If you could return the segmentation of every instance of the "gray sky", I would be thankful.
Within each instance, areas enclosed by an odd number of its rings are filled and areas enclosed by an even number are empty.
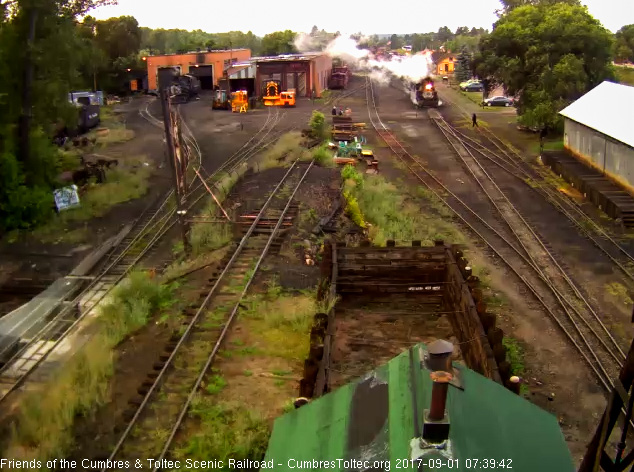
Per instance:
[[[496,19],[494,12],[500,5],[499,0],[445,0],[431,2],[427,0],[380,2],[372,2],[356,0],[323,0],[316,2],[289,3],[286,9],[283,2],[275,1],[269,4],[261,0],[220,1],[200,0],[118,0],[119,5],[95,9],[90,14],[98,19],[128,15],[134,16],[141,26],[170,29],[175,28],[190,30],[200,29],[210,33],[234,30],[250,31],[259,36],[275,31],[289,29],[300,32],[309,32],[313,25],[330,32],[351,33],[361,31],[366,34],[407,33],[437,31],[440,26],[448,26],[453,32],[459,26],[491,28]],[[624,25],[634,24],[634,0],[582,0],[591,14],[610,30],[615,32]],[[425,12],[426,5],[430,5],[430,12]]]

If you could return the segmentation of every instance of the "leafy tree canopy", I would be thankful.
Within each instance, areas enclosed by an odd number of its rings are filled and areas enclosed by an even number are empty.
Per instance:
[[[587,8],[563,2],[543,2],[538,5],[519,6],[502,16],[495,25],[492,33],[480,41],[480,52],[476,60],[478,75],[494,83],[503,84],[509,94],[519,97],[518,112],[522,123],[532,126],[553,126],[559,124],[558,111],[604,80],[613,77],[611,65],[612,34],[587,12]]]
[[[616,60],[620,62],[626,62],[624,61],[634,62],[634,24],[630,24],[622,27],[616,34],[615,49],[614,51]]]

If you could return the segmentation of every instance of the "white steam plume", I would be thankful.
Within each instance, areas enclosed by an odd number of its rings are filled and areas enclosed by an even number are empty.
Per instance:
[[[387,86],[390,82],[390,78],[388,74],[385,70],[381,69],[373,69],[369,75],[370,79],[377,83],[381,86]]]
[[[418,82],[433,73],[432,51],[424,51],[414,55],[400,56],[395,56],[388,60],[375,58],[368,49],[358,49],[358,42],[346,34],[342,34],[326,46],[325,53],[332,57],[339,57],[352,66],[368,70],[373,70],[371,77],[384,85],[389,79],[386,73],[390,73],[399,78],[414,82]]]
[[[299,33],[296,37],[294,41],[294,45],[297,50],[302,53],[310,52],[315,51],[318,45],[313,37],[306,33]]]
[[[357,48],[357,42],[349,37],[348,35],[340,35],[328,44],[325,50],[325,53],[332,57],[338,57],[348,63],[356,65],[363,59],[368,57],[370,50]]]

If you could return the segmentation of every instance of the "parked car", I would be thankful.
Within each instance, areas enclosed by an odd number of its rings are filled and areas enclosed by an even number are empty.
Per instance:
[[[481,84],[481,82],[479,80],[475,79],[470,79],[469,81],[463,82],[459,84],[460,89],[463,90],[467,87],[472,84]]]
[[[464,91],[469,92],[481,92],[483,91],[483,87],[482,83],[478,82],[476,83],[472,83],[463,88]]]
[[[512,99],[502,96],[495,96],[484,100],[483,102],[485,106],[503,106],[507,107],[512,106],[514,105],[514,101]]]

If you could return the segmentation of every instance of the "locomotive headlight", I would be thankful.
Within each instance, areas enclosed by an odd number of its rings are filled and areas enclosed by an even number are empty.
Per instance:
[[[431,90],[432,88],[432,84],[428,83],[425,87],[426,90]]]

